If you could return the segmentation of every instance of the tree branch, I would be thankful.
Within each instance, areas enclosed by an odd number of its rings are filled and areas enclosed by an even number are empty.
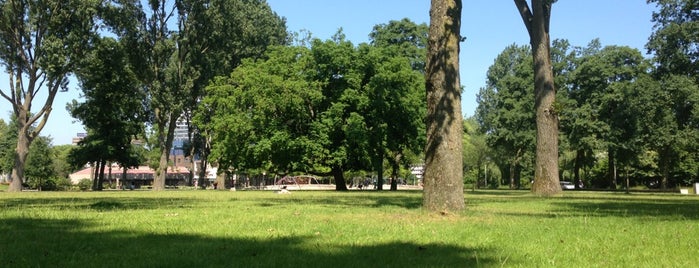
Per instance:
[[[529,36],[532,36],[532,27],[533,15],[531,10],[526,0],[514,0],[515,5],[516,5],[519,12],[526,28],[529,34]]]

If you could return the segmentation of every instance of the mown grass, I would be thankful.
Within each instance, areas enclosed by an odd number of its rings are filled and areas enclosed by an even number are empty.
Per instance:
[[[555,198],[541,198],[520,191],[479,191],[466,193],[467,209],[464,213],[441,215],[421,210],[421,192],[346,192],[299,191],[289,195],[280,195],[264,191],[170,191],[160,192],[138,191],[116,191],[112,192],[44,192],[0,193],[0,258],[3,267],[498,267],[690,267],[699,263],[699,197],[663,194],[623,194],[568,192]]]

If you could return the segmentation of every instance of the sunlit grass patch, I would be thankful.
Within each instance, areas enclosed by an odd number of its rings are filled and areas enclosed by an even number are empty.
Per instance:
[[[622,266],[685,267],[699,261],[699,256],[694,253],[699,235],[699,198],[695,196],[569,192],[550,198],[540,198],[523,191],[466,191],[467,210],[445,215],[424,211],[421,207],[421,192],[351,192],[295,191],[288,196],[266,191],[168,191],[160,192],[138,191],[100,192],[62,193],[58,192],[2,193],[0,199],[0,259],[13,261],[12,267],[60,266],[141,267],[147,266],[188,267],[270,267],[439,267],[508,266],[579,267]]]

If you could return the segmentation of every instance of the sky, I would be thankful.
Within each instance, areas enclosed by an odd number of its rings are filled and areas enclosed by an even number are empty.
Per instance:
[[[414,22],[429,24],[430,0],[266,0],[274,12],[286,18],[288,30],[294,32],[305,30],[310,32],[314,38],[330,39],[341,27],[347,39],[357,44],[369,41],[369,34],[375,25],[408,18]],[[529,37],[512,0],[463,0],[461,35],[467,38],[461,45],[460,60],[460,80],[465,89],[462,95],[462,111],[465,117],[473,116],[477,106],[476,96],[480,88],[485,85],[485,74],[499,53],[512,44],[524,45],[529,43]],[[595,38],[599,38],[603,46],[610,45],[627,46],[638,49],[646,55],[645,45],[653,29],[650,16],[657,7],[646,4],[646,0],[559,0],[553,5],[550,31],[551,39],[567,39],[574,46],[585,46]],[[75,81],[71,83],[69,92],[59,93],[56,97],[50,119],[41,134],[52,137],[54,145],[70,144],[73,137],[84,130],[81,124],[70,117],[64,106],[72,100],[81,98]],[[7,122],[11,108],[4,98],[0,103],[0,117]],[[6,75],[0,75],[0,88],[6,89],[9,85]]]

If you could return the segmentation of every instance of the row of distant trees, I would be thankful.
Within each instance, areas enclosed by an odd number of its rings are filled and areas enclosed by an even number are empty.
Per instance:
[[[648,1],[659,4],[659,11],[654,13],[655,31],[650,37],[646,47],[653,57],[647,60],[639,50],[623,46],[602,46],[599,40],[594,40],[585,47],[575,47],[565,40],[556,40],[552,43],[551,56],[557,94],[554,108],[560,119],[559,168],[563,179],[575,181],[576,186],[585,185],[589,187],[612,188],[641,185],[664,189],[699,181],[699,70],[696,28],[699,24],[696,14],[697,4],[691,1]],[[533,178],[536,140],[536,128],[534,108],[534,70],[530,45],[512,45],[505,48],[488,70],[486,86],[478,93],[478,106],[475,118],[481,132],[472,131],[470,151],[476,153],[468,167],[472,181],[476,176],[483,182],[488,165],[494,166],[504,182],[513,189],[527,183]]]
[[[68,103],[67,110],[87,128],[87,136],[64,157],[73,169],[89,164],[96,167],[93,190],[101,190],[106,165],[117,162],[124,168],[134,167],[149,159],[157,168],[153,189],[163,189],[176,122],[183,119],[189,126],[189,140],[184,148],[188,156],[197,155],[203,168],[210,161],[226,172],[254,171],[281,174],[300,172],[334,176],[340,190],[345,189],[344,174],[350,171],[374,171],[382,182],[385,166],[390,167],[394,179],[411,163],[418,162],[424,145],[424,78],[427,26],[406,20],[377,25],[370,34],[372,43],[355,45],[344,39],[341,29],[332,40],[324,41],[310,37],[310,33],[287,33],[284,19],[272,11],[265,1],[180,0],[164,1],[113,0],[109,1],[78,1],[68,4],[61,1],[7,1],[0,4],[5,15],[0,23],[3,38],[2,63],[9,73],[12,87],[2,95],[13,106],[13,121],[6,124],[12,128],[4,141],[8,143],[3,172],[12,173],[11,190],[21,190],[23,180],[34,177],[32,159],[35,145],[49,141],[38,135],[50,114],[53,98],[67,87],[69,75],[77,78],[84,101]],[[37,93],[42,91],[48,95],[43,109],[31,109]],[[145,141],[148,153],[131,144],[134,139]]]
[[[130,144],[133,139],[149,137],[147,146],[158,151],[159,163],[153,189],[163,189],[176,121],[182,117],[191,119],[193,108],[202,97],[205,87],[214,76],[229,74],[244,58],[261,57],[268,46],[285,44],[289,41],[284,19],[276,15],[264,1],[185,0],[167,1],[114,0],[110,1],[18,1],[0,1],[1,14],[0,19],[0,59],[9,76],[9,88],[3,87],[2,97],[11,104],[17,132],[15,149],[11,154],[13,161],[11,191],[19,191],[26,174],[24,173],[31,145],[37,139],[52,111],[53,100],[58,92],[68,90],[69,76],[74,75],[77,79],[85,101],[68,104],[71,114],[85,125],[88,135],[70,157],[77,164],[89,163],[99,168],[98,178],[102,178],[107,163],[116,162],[127,168],[139,164],[138,154]],[[48,96],[43,103],[38,104],[40,95]],[[96,181],[93,188],[99,190],[102,184]],[[193,126],[190,133],[197,133]]]

